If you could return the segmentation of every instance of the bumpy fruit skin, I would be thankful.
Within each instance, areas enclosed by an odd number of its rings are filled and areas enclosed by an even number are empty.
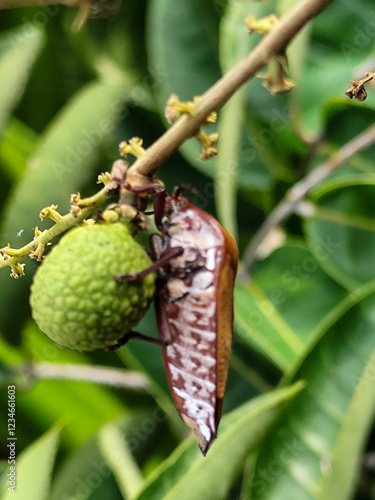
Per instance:
[[[120,283],[115,280],[115,275],[137,272],[149,266],[151,262],[145,251],[132,237],[127,228],[120,223],[108,224],[98,224],[82,226],[73,229],[66,234],[47,256],[37,271],[31,289],[30,302],[34,319],[42,331],[58,345],[76,350],[92,350],[109,346],[128,332],[138,323],[147,310],[154,295],[154,273],[134,282],[124,281]]]

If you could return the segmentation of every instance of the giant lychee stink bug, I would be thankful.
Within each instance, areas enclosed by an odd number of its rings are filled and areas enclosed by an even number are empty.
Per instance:
[[[152,234],[150,242],[154,263],[148,268],[132,275],[125,275],[117,278],[135,280],[157,270],[155,305],[160,341],[172,397],[183,421],[195,432],[201,452],[205,455],[216,436],[227,381],[232,340],[233,306],[233,290],[238,260],[238,249],[234,240],[215,218],[195,206],[186,198],[181,196],[182,188],[176,188],[170,197],[161,185],[154,184],[140,188],[128,188],[136,193],[154,192],[155,222],[161,234]]]

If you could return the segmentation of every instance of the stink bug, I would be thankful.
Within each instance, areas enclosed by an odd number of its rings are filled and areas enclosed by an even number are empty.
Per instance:
[[[155,223],[161,234],[152,235],[150,241],[154,265],[136,274],[121,276],[117,278],[136,280],[157,269],[155,305],[159,336],[172,397],[183,421],[194,431],[201,451],[205,455],[216,435],[221,414],[228,373],[232,338],[233,308],[233,291],[238,259],[238,250],[234,240],[215,218],[195,206],[186,198],[181,196],[182,187],[176,188],[170,197],[162,186],[155,184],[139,188],[130,188],[134,193],[155,192]],[[126,335],[121,344],[138,334]]]

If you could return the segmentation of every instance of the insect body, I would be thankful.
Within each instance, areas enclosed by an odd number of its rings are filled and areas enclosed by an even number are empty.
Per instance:
[[[213,217],[196,207],[187,199],[180,195],[181,189],[177,188],[171,196],[166,196],[164,192],[155,197],[155,220],[161,234],[151,235],[151,246],[155,263],[147,270],[138,274],[137,278],[157,268],[157,290],[155,300],[155,307],[164,360],[172,396],[180,415],[186,424],[194,431],[204,456],[216,435],[220,418],[228,373],[232,338],[233,306],[233,290],[238,258],[237,246],[230,234]]]

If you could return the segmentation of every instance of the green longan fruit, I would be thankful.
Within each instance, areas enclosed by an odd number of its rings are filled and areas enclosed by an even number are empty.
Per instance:
[[[152,262],[143,248],[135,241],[126,227],[120,223],[97,223],[92,225],[79,226],[69,231],[51,251],[37,270],[31,289],[30,303],[33,317],[41,330],[58,345],[71,349],[88,351],[113,345],[134,327],[145,314],[153,298],[155,287],[155,277],[154,273],[135,281],[116,281],[115,275],[135,273],[147,268]]]

